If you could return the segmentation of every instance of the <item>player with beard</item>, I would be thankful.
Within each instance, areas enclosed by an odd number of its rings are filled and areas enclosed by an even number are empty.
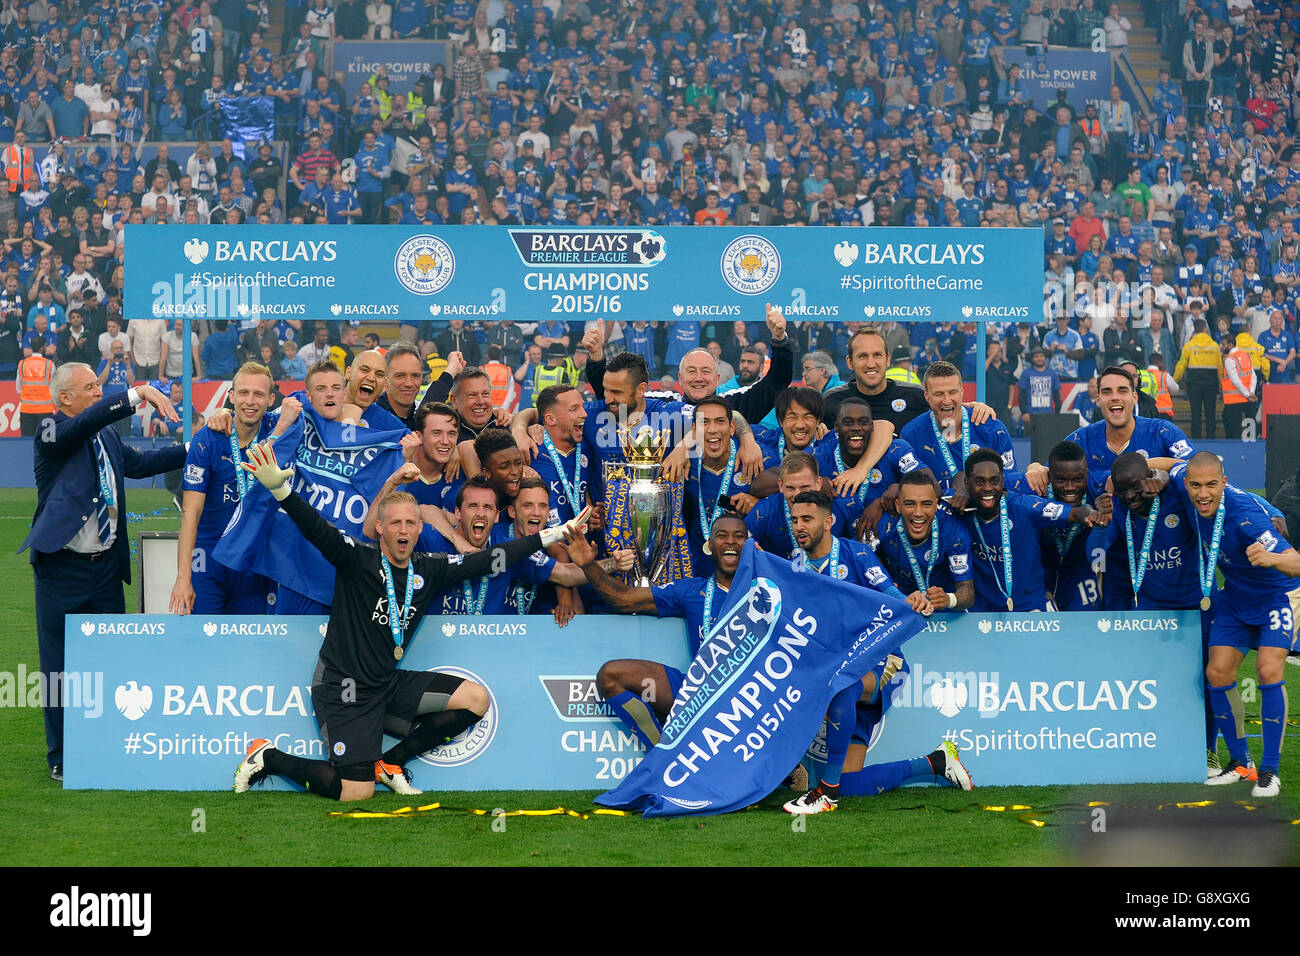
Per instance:
[[[561,627],[566,625],[576,613],[582,613],[583,602],[578,598],[574,587],[555,584],[552,579],[540,584],[514,581],[507,594],[505,614],[551,613]],[[512,522],[505,535],[501,534],[502,525],[498,524],[494,538],[522,537],[536,533],[547,527],[553,514],[547,485],[538,477],[526,476],[521,480],[519,493],[508,509]],[[620,549],[601,562],[602,568],[611,574],[631,571],[634,566],[634,551]],[[567,548],[558,542],[546,550],[552,559],[567,566],[570,559]],[[585,575],[580,586],[585,586]]]
[[[1188,512],[1187,504],[1168,483],[1168,475],[1151,468],[1146,458],[1136,452],[1126,452],[1115,459],[1111,476],[1114,488],[1114,516],[1106,531],[1106,572],[1102,576],[1103,606],[1106,610],[1198,610],[1201,620],[1203,667],[1208,667],[1213,607],[1200,610],[1201,591],[1195,559],[1200,547],[1195,526]],[[1223,771],[1217,753],[1218,726],[1208,690],[1205,696],[1207,768],[1207,778],[1217,776]],[[1225,693],[1232,714],[1244,713],[1240,694],[1235,685]]]
[[[1059,611],[1098,610],[1102,608],[1098,576],[1105,550],[1105,531],[1103,525],[1108,524],[1111,510],[1111,495],[1103,494],[1095,501],[1097,526],[1089,531],[1077,523],[1066,529],[1053,528],[1043,531],[1040,541],[1044,562],[1045,581],[1048,598]],[[1083,448],[1068,440],[1055,445],[1048,456],[1049,499],[1073,508],[1085,503],[1089,482],[1089,471]]]
[[[713,558],[704,547],[714,520],[724,506],[719,499],[740,497],[749,484],[738,471],[737,443],[733,440],[732,410],[720,396],[712,395],[701,399],[693,409],[694,429],[692,439],[699,447],[699,456],[694,459],[686,481],[684,497],[684,518],[691,550],[692,568],[697,576],[709,576],[713,569]]]
[[[1046,610],[1046,595],[1042,554],[1039,542],[1039,532],[1053,528],[1065,528],[1072,524],[1095,524],[1095,511],[1086,502],[1076,506],[1006,490],[1001,454],[989,448],[981,448],[971,453],[965,464],[966,484],[975,509],[963,516],[971,535],[976,587],[975,612]]]
[[[572,588],[586,581],[581,569],[568,562],[558,562],[543,551],[535,549],[524,558],[513,562],[503,573],[477,576],[441,593],[433,607],[440,614],[518,614],[511,602],[511,588],[517,585],[532,587],[548,582]],[[496,491],[484,475],[468,478],[457,495],[456,529],[473,553],[493,545],[516,539],[515,524],[508,516],[504,523],[499,520]],[[459,550],[452,541],[434,528],[425,526],[419,535],[419,548],[434,553],[452,553]]]
[[[609,575],[596,561],[596,551],[581,536],[568,542],[570,555],[605,601],[617,612],[684,618],[692,660],[725,604],[748,532],[741,516],[725,511],[714,517],[707,546],[713,560],[713,574],[708,577],[691,577],[648,588],[631,588]],[[619,659],[602,663],[596,677],[597,690],[627,728],[640,739],[648,751],[659,742],[662,727],[684,678],[681,671],[669,665],[649,660]]]
[[[279,774],[324,797],[345,801],[368,799],[378,781],[403,794],[419,793],[408,781],[402,765],[474,725],[486,714],[490,699],[483,686],[444,673],[402,670],[397,667],[435,594],[468,579],[493,574],[493,567],[515,565],[540,548],[581,532],[581,521],[450,561],[447,555],[421,552],[416,546],[421,524],[416,502],[406,493],[393,493],[379,503],[378,545],[352,538],[332,526],[291,489],[292,471],[279,468],[271,444],[251,448],[246,468],[269,491],[305,537],[336,569],[335,591],[312,685],[313,706],[330,760],[309,760],[282,752],[265,739],[255,740],[235,772],[235,792],[244,792],[269,774]],[[385,731],[401,739],[387,751],[381,751]],[[493,496],[486,490],[481,497],[490,502]]]
[[[581,393],[571,385],[554,385],[544,389],[536,396],[535,405],[544,432],[541,450],[532,460],[532,467],[550,490],[550,516],[548,524],[555,525],[569,519],[589,502],[590,462],[581,446],[587,411]]]
[[[526,473],[535,477],[535,472],[526,468],[518,445],[507,430],[494,427],[484,428],[472,444],[473,457],[465,453],[467,473],[472,475],[475,471],[474,464],[478,462],[482,474],[498,495],[498,522],[509,523],[508,507],[518,495],[521,481]]]
[[[837,414],[835,433],[820,445],[816,454],[821,474],[833,480],[858,465],[875,434],[871,410],[867,403],[853,395],[841,400]],[[893,439],[868,476],[868,480],[847,500],[850,517],[856,522],[866,508],[879,497],[896,495],[901,477],[923,467],[909,442],[903,439]]]
[[[786,333],[786,321],[781,310],[768,304],[765,308],[765,318],[771,345],[771,363],[767,373],[750,386],[732,391],[725,396],[730,407],[749,423],[760,422],[772,409],[777,395],[790,385],[793,377],[794,363],[793,343]],[[706,396],[717,393],[721,381],[716,358],[704,348],[697,348],[687,353],[680,359],[677,377],[685,404],[689,406]],[[584,336],[582,346],[589,352],[590,360],[586,368],[588,379],[597,394],[601,394],[606,367],[603,359],[604,321],[599,320]],[[650,392],[647,397],[670,400],[677,399],[676,393]]]
[[[935,611],[960,611],[971,607],[975,599],[970,534],[961,520],[939,509],[940,494],[937,482],[927,470],[917,470],[901,476],[897,495],[899,516],[887,515],[880,518],[875,529],[876,557],[889,573],[900,590],[906,593],[915,607],[923,597]]]
[[[828,490],[830,486],[820,477],[817,459],[806,451],[789,451],[778,469],[778,492],[763,499],[745,515],[745,522],[758,545],[765,550],[783,557],[793,558],[799,549],[795,541],[790,505],[797,495],[805,491]],[[833,504],[836,521],[831,532],[838,536],[847,536],[852,532],[853,524],[850,508],[853,499],[836,497]]]
[[[837,807],[850,750],[856,739],[861,749],[855,752],[856,763],[847,765],[851,778],[846,794],[877,793],[897,785],[915,773],[941,775],[964,789],[972,789],[970,777],[960,762],[955,745],[949,749],[947,742],[929,757],[905,762],[881,774],[874,767],[855,773],[861,766],[871,734],[889,708],[895,690],[905,681],[909,668],[901,654],[890,654],[862,678],[861,684],[844,688],[832,698],[826,714],[826,764],[818,785],[783,805],[787,812],[803,815],[832,811]],[[906,596],[899,590],[866,544],[833,536],[833,499],[818,490],[797,495],[791,505],[796,540],[801,551],[794,564],[816,574],[823,574],[906,601],[916,612],[929,615],[933,607],[923,593]]]
[[[960,369],[945,360],[928,365],[923,378],[924,399],[929,409],[902,427],[901,438],[911,446],[920,462],[931,470],[940,485],[941,496],[953,496],[953,508],[959,512],[967,501],[963,466],[972,451],[981,448],[990,448],[999,453],[1005,470],[1015,468],[1011,440],[1005,425],[994,418],[976,422],[978,417],[963,406],[963,383]]]
[[[1200,451],[1170,471],[1168,481],[1182,499],[1189,502],[1198,539],[1198,575],[1204,609],[1210,606],[1217,565],[1225,584],[1217,598],[1209,643],[1210,660],[1206,673],[1213,709],[1231,760],[1208,784],[1218,785],[1256,779],[1252,797],[1275,797],[1280,791],[1279,763],[1287,712],[1284,671],[1287,654],[1294,648],[1300,599],[1294,578],[1300,575],[1300,555],[1274,530],[1268,514],[1255,497],[1229,484],[1217,455]],[[1241,713],[1234,710],[1231,694],[1247,651],[1256,648],[1256,671],[1259,683],[1262,751],[1257,777],[1242,730]]]
[[[199,430],[188,450],[183,478],[182,520],[178,540],[178,571],[168,606],[173,614],[273,613],[276,585],[262,575],[234,571],[216,561],[211,554],[253,479],[241,468],[246,450],[261,441],[278,437],[296,420],[301,408],[298,399],[286,397],[277,416],[268,414],[274,396],[274,381],[266,366],[249,362],[239,368],[231,381],[230,400],[234,409],[232,434],[227,411],[215,412],[207,426]]]

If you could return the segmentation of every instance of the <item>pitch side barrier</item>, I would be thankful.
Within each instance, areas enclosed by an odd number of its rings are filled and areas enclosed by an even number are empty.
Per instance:
[[[870,762],[904,759],[931,749],[941,738],[955,740],[981,785],[1028,785],[1199,781],[1204,770],[1200,628],[1196,612],[1077,613],[938,615],[902,648],[912,668],[867,756]],[[287,752],[324,758],[308,689],[326,619],[317,617],[127,615],[67,618],[65,787],[80,789],[228,790],[234,768],[251,740],[266,736]],[[411,763],[415,785],[431,790],[534,789],[607,790],[619,782],[645,755],[640,745],[612,715],[595,690],[595,674],[604,660],[647,657],[686,669],[688,648],[683,622],[645,617],[579,616],[562,630],[548,617],[428,617],[400,666],[453,672],[487,686],[493,705],[483,720],[446,746]]]

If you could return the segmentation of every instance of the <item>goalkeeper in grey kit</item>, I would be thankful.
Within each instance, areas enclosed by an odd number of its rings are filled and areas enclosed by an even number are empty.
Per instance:
[[[563,525],[464,556],[415,552],[422,523],[414,497],[400,491],[385,496],[378,505],[377,545],[340,532],[291,489],[292,472],[278,467],[271,444],[251,447],[246,468],[266,487],[306,538],[338,570],[329,620],[311,686],[312,700],[329,760],[311,760],[284,753],[262,738],[253,742],[235,773],[235,792],[243,792],[269,774],[279,774],[322,796],[343,801],[369,799],[378,781],[398,793],[417,794],[402,765],[459,734],[485,716],[490,699],[484,686],[443,673],[399,670],[398,665],[425,612],[430,599],[461,581],[505,570],[536,551],[582,533],[590,508]],[[381,753],[384,732],[400,739],[398,744]]]

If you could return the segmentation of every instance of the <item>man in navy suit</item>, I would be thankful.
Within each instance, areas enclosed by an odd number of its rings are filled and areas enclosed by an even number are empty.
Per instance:
[[[171,423],[179,419],[169,398],[148,384],[104,397],[96,372],[83,363],[67,363],[56,370],[50,386],[56,412],[39,423],[34,442],[34,470],[39,500],[30,531],[19,552],[30,548],[34,575],[40,669],[50,691],[45,698],[44,719],[51,778],[62,781],[63,712],[52,688],[61,687],[64,668],[64,617],[70,613],[125,613],[123,582],[130,580],[130,556],[125,517],[125,477],[144,478],[181,468],[186,457],[183,444],[143,453],[125,444],[111,424],[130,415],[145,402]]]

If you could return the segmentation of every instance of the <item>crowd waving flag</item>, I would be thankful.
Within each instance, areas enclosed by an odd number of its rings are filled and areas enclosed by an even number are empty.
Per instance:
[[[831,578],[796,569],[789,561],[758,550],[751,541],[745,545],[733,587],[719,619],[688,669],[663,729],[660,742],[619,786],[597,798],[596,803],[611,807],[643,811],[645,816],[722,813],[744,808],[770,794],[798,762],[819,729],[833,694],[860,679],[878,662],[924,628],[924,620],[903,601]]]
[[[400,439],[408,432],[405,428],[384,429],[346,425],[322,418],[310,404],[305,392],[296,393],[303,410],[296,422],[274,443],[280,467],[294,467],[293,489],[335,526],[354,536],[362,535],[369,503],[403,461]],[[235,570],[261,574],[320,603],[332,603],[334,586],[334,569],[303,537],[291,520],[261,485],[255,481],[235,512],[214,555],[219,562]]]

